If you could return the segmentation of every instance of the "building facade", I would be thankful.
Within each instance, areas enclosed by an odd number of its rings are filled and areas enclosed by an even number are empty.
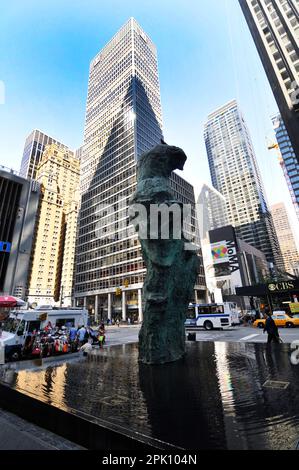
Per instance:
[[[238,0],[241,6],[258,51],[270,84],[279,108],[294,150],[298,162],[299,160],[299,11],[298,0]]]
[[[284,203],[279,203],[271,206],[271,211],[275,228],[278,236],[278,239],[283,259],[283,265],[282,270],[284,266],[286,271],[286,272],[291,274],[296,275],[297,269],[299,262],[299,255],[294,236],[291,226],[286,208]]]
[[[212,259],[209,233],[211,231],[228,225],[228,220],[226,204],[226,200],[224,196],[216,190],[213,186],[203,183],[200,188],[197,203],[197,215],[203,260],[204,267],[205,271],[209,302],[223,302],[222,290],[219,288],[215,274]]]
[[[11,170],[0,167],[0,292],[16,296],[24,299],[27,293],[31,254],[35,228],[38,214],[40,195],[40,185],[36,182],[22,178],[17,174]]]
[[[271,215],[268,209],[259,169],[248,129],[243,116],[236,101],[232,101],[210,114],[205,127],[205,140],[212,182],[213,186],[226,198],[228,219],[230,225],[236,227],[237,237],[263,252],[270,263],[277,264],[281,262],[281,255]]]
[[[207,279],[207,285],[214,283],[221,292],[223,301],[232,301],[237,303],[240,308],[250,308],[250,303],[249,299],[243,299],[237,296],[237,289],[241,287],[254,285],[262,283],[269,275],[268,263],[264,254],[251,245],[238,238],[234,227],[230,226],[226,226],[213,230],[209,232],[210,265],[206,267]],[[221,301],[216,298],[212,301]]]
[[[279,161],[284,174],[291,197],[297,216],[299,221],[299,164],[294,151],[284,123],[280,115],[278,115],[272,120],[276,136],[276,138],[279,150]]]
[[[136,187],[136,165],[139,155],[160,143],[162,136],[162,118],[156,46],[133,18],[130,19],[92,61],[90,67],[84,140],[81,161],[81,201],[76,258],[76,271],[75,294],[77,304],[86,305],[95,318],[119,318],[124,321],[129,317],[133,320],[142,320],[142,287],[146,272],[137,235],[129,222],[128,211],[129,201]],[[193,187],[177,175],[173,174],[171,186],[183,202],[189,201],[193,202],[193,217],[195,218],[195,201]],[[200,294],[205,288],[203,265],[196,291]]]
[[[75,158],[81,161],[81,160],[83,153],[83,145],[76,150],[75,151]]]
[[[218,191],[213,187],[205,183],[201,185],[197,202],[199,214],[198,215],[198,220],[200,228],[200,236],[201,240],[207,237],[209,231],[228,225],[228,220],[226,204],[226,200],[224,196]]]
[[[56,144],[60,149],[64,151],[69,151],[68,147],[61,143],[55,139],[47,135],[39,130],[35,129],[31,133],[26,139],[21,164],[20,172],[20,176],[27,178],[36,179],[37,168],[38,168],[42,155],[47,145]]]
[[[54,305],[58,303],[69,307],[71,303],[73,280],[73,269],[75,253],[76,231],[79,201],[80,163],[70,150],[64,150],[56,144],[52,144],[46,147],[36,172],[36,177],[41,186],[42,193],[33,251],[28,296],[28,302],[43,305]]]

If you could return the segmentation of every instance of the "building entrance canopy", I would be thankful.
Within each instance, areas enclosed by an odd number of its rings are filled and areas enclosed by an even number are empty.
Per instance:
[[[299,294],[299,280],[288,280],[286,281],[274,282],[266,284],[261,284],[254,286],[248,286],[236,288],[236,294],[243,297],[247,296],[248,297],[263,297],[271,295],[282,294],[287,294],[294,295]]]

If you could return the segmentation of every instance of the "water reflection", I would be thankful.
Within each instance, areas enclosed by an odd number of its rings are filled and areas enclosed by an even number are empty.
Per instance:
[[[198,345],[199,349],[198,354],[193,354],[190,349],[187,356],[179,362],[157,367],[149,367],[141,364],[139,368],[140,386],[146,400],[149,419],[152,426],[153,434],[158,438],[164,441],[168,441],[186,448],[217,448],[221,449],[225,448],[225,437],[221,398],[216,370],[217,365],[215,360],[213,343],[202,343]]]
[[[15,388],[54,406],[83,413],[91,419],[95,417],[108,422],[121,430],[125,428],[133,433],[139,432],[149,437],[161,440],[188,449],[291,449],[299,438],[299,368],[290,364],[287,345],[269,348],[262,344],[216,343],[196,343],[187,345],[187,356],[179,362],[159,367],[146,366],[138,363],[138,345],[129,345],[110,348],[97,352],[88,360],[82,359],[24,370],[0,369],[1,379]],[[284,390],[263,387],[267,380],[289,382],[288,387]]]

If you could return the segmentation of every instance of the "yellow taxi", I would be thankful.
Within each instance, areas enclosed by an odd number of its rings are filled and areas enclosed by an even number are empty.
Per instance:
[[[276,311],[275,313],[274,311],[272,317],[275,323],[278,327],[282,327],[293,328],[299,326],[299,318],[294,318],[288,315],[283,311]],[[266,320],[264,319],[258,319],[253,323],[253,327],[264,328]]]

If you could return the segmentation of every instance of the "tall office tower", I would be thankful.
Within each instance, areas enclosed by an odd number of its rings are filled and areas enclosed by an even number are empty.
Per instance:
[[[46,147],[37,170],[36,177],[42,188],[42,196],[32,258],[28,300],[32,303],[52,305],[59,301],[62,305],[71,305],[73,278],[73,267],[75,254],[76,232],[79,200],[80,164],[79,160],[75,159],[72,152],[63,150],[56,144],[52,144]]]
[[[130,19],[91,62],[90,67],[83,153],[81,161],[81,201],[76,258],[76,272],[75,295],[77,303],[83,302],[94,315],[97,320],[98,316],[112,318],[118,316],[124,320],[128,317],[135,319],[142,319],[142,306],[141,291],[146,272],[137,235],[131,228],[128,234],[129,221],[128,214],[129,200],[136,187],[136,163],[139,156],[145,151],[160,143],[162,136],[162,119],[156,47],[134,19]],[[172,179],[172,186],[184,201],[191,197],[195,203],[193,188],[175,173]],[[202,271],[198,290],[205,291],[204,276]]]
[[[226,198],[229,223],[236,228],[237,237],[260,250],[265,254],[267,261],[280,266],[281,256],[277,239],[273,225],[272,218],[267,206],[260,174],[250,136],[245,121],[235,99],[209,115],[205,128],[205,141],[213,186]]]
[[[75,158],[81,161],[81,160],[83,153],[83,145],[76,150],[75,151]]]
[[[283,203],[279,203],[271,206],[271,211],[275,228],[278,235],[278,239],[281,250],[284,265],[287,272],[291,274],[296,274],[296,269],[298,265],[299,261],[299,255],[294,236],[289,219],[285,205]]]
[[[40,196],[40,185],[36,182],[22,178],[16,173],[10,170],[0,166],[0,292],[17,296],[24,299],[27,292],[32,244],[38,212]]]
[[[224,196],[216,190],[213,186],[203,183],[200,188],[197,203],[197,215],[202,253],[207,287],[209,294],[209,300],[212,302],[223,302],[222,290],[218,286],[217,281],[215,278],[215,272],[213,264],[210,236],[210,231],[228,226],[228,219],[226,205],[226,200]]]
[[[288,187],[291,197],[298,219],[299,221],[299,164],[297,160],[285,126],[283,121],[280,115],[273,117],[273,124],[276,135],[277,142],[279,151],[279,161],[283,171]]]
[[[298,0],[239,0],[242,9],[254,40],[280,111],[293,147],[298,162],[299,160],[299,4]]]
[[[199,212],[198,216],[200,228],[200,236],[201,240],[208,237],[208,232],[228,225],[228,221],[226,205],[226,200],[224,196],[213,187],[205,183],[201,185],[197,202]]]
[[[51,137],[38,130],[34,129],[31,133],[26,139],[21,164],[20,172],[20,176],[27,178],[36,179],[37,168],[40,162],[43,153],[47,145],[55,144],[63,151],[69,151],[68,147]]]

